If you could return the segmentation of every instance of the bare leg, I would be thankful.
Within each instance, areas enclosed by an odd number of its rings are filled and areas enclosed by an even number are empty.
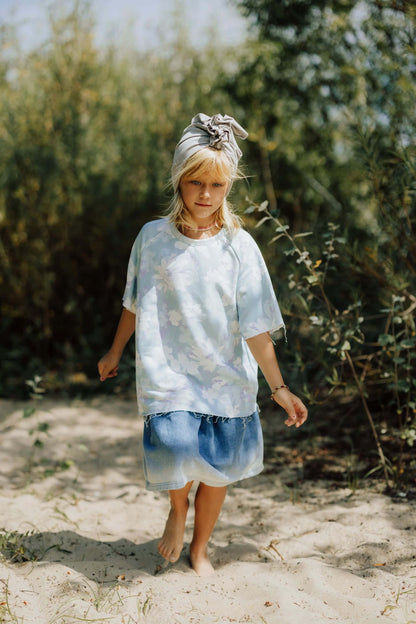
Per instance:
[[[158,551],[166,560],[173,563],[179,559],[183,546],[186,517],[189,506],[188,496],[193,482],[191,480],[184,488],[177,490],[170,490],[169,492],[171,507],[166,523],[164,533],[158,545]]]
[[[195,517],[193,538],[190,547],[190,558],[192,567],[199,576],[207,576],[213,573],[214,569],[209,559],[207,548],[208,542],[217,520],[223,504],[227,491],[227,487],[212,487],[200,482],[195,498]]]

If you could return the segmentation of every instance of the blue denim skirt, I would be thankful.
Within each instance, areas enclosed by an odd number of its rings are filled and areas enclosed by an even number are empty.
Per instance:
[[[250,416],[238,418],[224,418],[186,411],[174,411],[166,413],[154,414],[145,417],[143,440],[144,454],[144,468],[147,490],[168,490],[181,489],[190,481],[198,481],[214,487],[220,487],[256,475],[263,470],[263,439],[259,416],[257,411]]]

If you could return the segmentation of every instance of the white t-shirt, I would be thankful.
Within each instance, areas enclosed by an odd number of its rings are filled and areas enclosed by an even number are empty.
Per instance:
[[[252,237],[245,230],[239,230],[233,237],[224,229],[208,239],[194,240],[183,235],[166,219],[148,222],[142,229],[133,246],[130,258],[123,305],[136,315],[136,381],[139,412],[143,415],[183,410],[223,417],[247,417],[255,411],[258,386],[257,377],[257,365],[246,343],[246,339],[268,331],[272,336],[284,331],[284,324],[267,269],[259,249]]]

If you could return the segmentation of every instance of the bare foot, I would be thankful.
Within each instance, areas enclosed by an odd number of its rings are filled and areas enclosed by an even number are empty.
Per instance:
[[[171,508],[166,523],[163,535],[157,547],[160,554],[168,561],[174,563],[179,559],[183,546],[185,527],[186,517],[189,505],[188,501],[185,509],[179,511]]]
[[[194,570],[196,574],[202,577],[206,577],[212,575],[215,571],[210,561],[207,550],[206,548],[201,551],[193,550],[191,544],[190,551],[190,559],[191,565]]]

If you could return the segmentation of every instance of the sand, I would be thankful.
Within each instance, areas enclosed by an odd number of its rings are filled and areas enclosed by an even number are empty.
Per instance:
[[[63,624],[79,622],[177,624],[324,624],[328,623],[361,624],[388,622],[403,624],[416,623],[416,501],[387,497],[371,486],[354,491],[319,481],[287,485],[296,467],[267,468],[264,474],[231,487],[213,537],[210,552],[217,574],[201,579],[189,568],[188,551],[193,513],[189,517],[183,554],[177,564],[165,564],[156,549],[168,510],[167,494],[145,491],[141,461],[141,427],[134,401],[100,397],[88,402],[42,400],[32,415],[26,409],[32,404],[0,401],[0,522],[3,557],[0,561],[0,622]],[[44,447],[33,446],[37,437]],[[278,437],[279,426],[271,429]]]

